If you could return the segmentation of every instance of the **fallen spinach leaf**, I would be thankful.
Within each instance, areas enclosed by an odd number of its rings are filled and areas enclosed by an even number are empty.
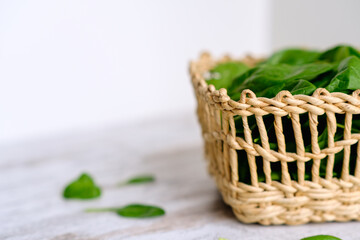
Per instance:
[[[130,185],[135,184],[139,184],[144,183],[153,182],[155,181],[155,177],[150,175],[140,175],[131,178],[124,182],[119,183],[118,186]]]
[[[165,214],[165,212],[162,208],[154,206],[143,205],[139,204],[133,204],[117,210],[116,213],[120,215],[125,217],[144,218],[160,216]]]
[[[161,216],[165,214],[165,212],[162,208],[155,206],[139,204],[131,204],[123,207],[105,208],[96,208],[84,210],[87,212],[114,212],[119,215],[123,217],[132,218],[149,218],[154,217]]]
[[[316,235],[318,236],[313,236],[300,239],[302,240],[340,240],[342,239],[333,236],[327,235]]]
[[[83,173],[78,179],[70,183],[64,190],[63,194],[64,198],[79,199],[90,199],[99,197],[101,194],[101,189],[95,184],[93,180],[89,174]]]

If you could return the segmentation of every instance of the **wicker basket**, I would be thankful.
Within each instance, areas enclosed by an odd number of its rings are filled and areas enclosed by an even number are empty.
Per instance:
[[[287,91],[280,91],[274,99],[256,97],[251,90],[243,90],[239,101],[231,100],[225,89],[216,90],[213,85],[207,85],[203,77],[206,72],[220,62],[225,62],[231,60],[228,56],[217,61],[213,60],[209,54],[204,53],[197,62],[192,62],[190,66],[190,73],[198,104],[197,113],[205,143],[205,155],[208,162],[208,170],[215,180],[225,202],[232,207],[234,213],[241,222],[248,223],[259,223],[264,225],[279,224],[286,224],[293,225],[311,222],[340,221],[360,220],[360,134],[351,134],[351,126],[353,114],[360,114],[360,106],[359,89],[351,95],[341,93],[330,93],[324,89],[317,89],[312,96],[298,95],[292,95]],[[296,142],[296,153],[286,152],[286,144],[283,132],[282,117],[289,116],[291,120]],[[245,150],[250,168],[251,185],[239,181],[237,150]],[[267,133],[262,117],[269,114],[273,115],[278,151],[270,150]],[[308,114],[312,148],[311,152],[305,152],[299,117],[303,113]],[[328,147],[324,149],[319,149],[318,138],[318,116],[326,114],[328,134]],[[251,137],[251,132],[246,119],[254,114],[261,138],[261,145],[254,143]],[[344,140],[334,141],[334,136],[337,126],[337,120],[334,114],[345,114]],[[343,150],[344,154],[341,177],[337,178],[333,177],[333,167],[334,155]],[[281,181],[275,181],[271,179],[271,162],[281,162]],[[352,145],[357,146],[356,151],[357,156],[354,174],[350,176],[349,169],[350,148]],[[246,139],[237,136],[234,119],[236,115],[241,115]],[[265,182],[258,182],[256,161],[254,157],[262,157]],[[288,166],[290,162],[296,162],[298,178],[296,181],[290,177]],[[319,177],[320,161],[327,156],[326,177]],[[311,182],[304,179],[305,165],[307,161],[311,162]],[[248,57],[242,60],[250,66],[257,61]]]

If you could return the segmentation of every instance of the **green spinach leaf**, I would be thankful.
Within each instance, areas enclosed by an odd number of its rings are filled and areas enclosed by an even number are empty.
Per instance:
[[[277,52],[267,59],[264,63],[273,65],[278,64],[283,64],[281,63],[292,65],[300,65],[310,63],[312,63],[318,59],[320,55],[319,51],[308,50],[304,49],[284,49],[286,50],[281,50]]]
[[[118,186],[130,185],[135,184],[139,184],[153,182],[155,181],[155,177],[151,175],[140,175],[131,178],[124,182],[119,183]]]
[[[210,79],[208,79],[206,83],[214,85],[216,89],[224,88],[228,88],[231,84],[234,79],[242,74],[249,69],[249,67],[243,63],[239,62],[227,62],[218,65],[210,71]]]
[[[342,239],[333,236],[327,235],[318,235],[316,236],[307,237],[302,239],[300,240],[340,240]]]
[[[317,88],[325,88],[331,81],[337,73],[337,64],[336,66],[335,64],[336,68],[333,69],[323,74],[321,74],[311,81]]]
[[[233,83],[236,87],[229,87],[230,94],[239,93],[245,89],[249,89],[257,93],[257,96],[262,97],[261,92],[271,87],[282,90],[285,86],[288,81],[297,80],[306,80],[310,81],[320,75],[333,69],[333,65],[328,63],[310,63],[312,64],[296,65],[281,64],[273,65],[264,65],[257,67],[255,71],[248,76],[245,74],[235,79]],[[267,97],[269,94],[266,90]],[[275,92],[270,90],[269,90],[269,92]],[[281,87],[277,85],[282,85]],[[274,97],[274,95],[269,97]]]
[[[275,85],[264,90],[260,92],[259,92],[258,96],[265,97],[273,97],[279,92],[283,90],[287,90],[289,91],[294,95],[298,94],[309,95],[313,93],[316,89],[316,86],[310,82],[306,80],[301,79],[299,80],[293,80]]]
[[[288,90],[294,95],[302,94],[305,95],[309,95],[313,93],[316,89],[316,86],[310,82],[306,80],[301,79],[299,80],[295,80],[288,82],[287,83],[283,89],[284,90]]]
[[[344,59],[339,65],[338,70],[338,74],[334,77],[326,88],[328,91],[333,92],[344,92],[344,91],[360,89],[360,59],[356,57],[352,56],[349,57]]]
[[[114,212],[119,215],[123,217],[132,218],[148,218],[161,216],[165,214],[165,212],[162,208],[155,206],[139,204],[131,204],[123,207],[103,208],[97,208],[87,209],[86,212]]]
[[[339,45],[339,46],[334,47],[324,52],[319,56],[318,60],[322,61],[333,62],[339,62],[350,56],[354,56],[358,58],[360,58],[360,54],[359,51],[354,48],[350,46],[343,45]]]
[[[64,190],[63,194],[64,198],[75,199],[90,199],[99,197],[101,194],[101,189],[95,184],[93,180],[89,174],[83,173],[79,178],[69,184]]]

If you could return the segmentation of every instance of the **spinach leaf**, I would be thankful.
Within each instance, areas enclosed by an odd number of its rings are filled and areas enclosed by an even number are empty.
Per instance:
[[[131,178],[124,182],[119,183],[118,186],[130,185],[135,184],[139,184],[144,183],[153,182],[155,181],[155,177],[150,175],[140,175]]]
[[[218,65],[210,71],[210,79],[207,80],[207,82],[210,86],[210,84],[214,85],[216,89],[225,88],[229,87],[234,79],[242,74],[249,69],[249,67],[243,63],[239,62],[227,62]]]
[[[229,87],[227,87],[228,93],[228,94],[233,100],[237,100],[240,97],[241,91],[239,91],[241,84],[255,72],[259,69],[259,66],[249,69],[239,76],[234,79]]]
[[[309,95],[313,93],[316,89],[316,86],[314,85],[310,82],[306,80],[300,79],[302,80],[294,80],[286,84],[284,89],[282,90],[288,90],[294,95],[302,94],[305,95]]]
[[[154,206],[145,205],[137,204],[132,204],[116,210],[116,213],[121,216],[125,217],[144,218],[152,217],[161,216],[165,214],[165,212],[162,208]]]
[[[339,45],[324,52],[319,56],[318,60],[330,62],[339,62],[346,58],[350,56],[354,56],[358,58],[360,58],[360,54],[359,51],[354,48],[350,46],[343,45]]]
[[[326,88],[328,91],[333,92],[344,92],[344,91],[360,89],[360,59],[356,57],[352,56],[349,57],[344,59],[339,65],[338,70],[338,74],[334,77]]]
[[[312,63],[318,59],[320,55],[320,52],[311,50],[299,49],[286,49],[277,52],[268,58],[264,63],[274,65],[283,63],[291,65],[298,65],[303,64]]]
[[[266,97],[271,98],[275,96],[282,90],[286,90],[285,87],[286,83],[284,82],[282,83],[274,84],[274,85],[263,90],[257,93],[257,96],[260,97]]]
[[[273,171],[273,168],[271,174],[271,179],[275,181],[281,181],[281,171]],[[262,172],[262,174],[259,174],[258,179],[259,182],[265,182],[265,176]]]
[[[317,88],[325,88],[331,81],[337,73],[337,64],[336,66],[335,64],[336,68],[333,69],[325,73],[321,74],[311,81]]]
[[[260,97],[273,97],[279,92],[283,90],[287,90],[291,92],[293,95],[300,94],[309,95],[313,93],[316,89],[316,86],[310,82],[306,80],[300,79],[302,80],[293,80],[275,85],[266,89],[262,91],[257,95]]]
[[[95,184],[93,180],[89,174],[83,173],[78,179],[70,183],[64,190],[63,194],[64,198],[79,199],[90,199],[99,197],[101,194],[101,189]]]
[[[279,86],[275,87],[277,91],[278,89],[283,90],[283,87],[285,87],[286,82],[294,80],[306,80],[310,81],[320,75],[333,69],[333,65],[328,63],[310,63],[312,64],[296,65],[281,64],[273,65],[262,65],[256,68],[255,72],[249,72],[249,76],[245,74],[235,79],[233,83],[237,87],[230,87],[229,94],[234,95],[240,92],[245,89],[249,89],[257,93],[257,96],[264,96],[260,93],[266,89],[278,85],[282,85],[282,87]],[[269,92],[274,92],[274,90],[269,90]],[[274,97],[274,95],[269,97]],[[269,93],[266,94],[269,96]]]
[[[352,133],[360,133],[360,118],[359,120],[360,115],[355,115],[353,116],[352,125]]]
[[[318,140],[319,148],[322,149],[326,148],[328,145],[328,131],[327,126],[320,135],[320,133],[319,132]],[[310,144],[309,146],[311,146]]]
[[[302,240],[340,240],[342,239],[333,236],[327,235],[316,235],[318,236],[313,236],[300,239]]]
[[[165,214],[165,212],[162,208],[155,206],[139,204],[132,204],[122,207],[102,208],[95,208],[84,210],[87,212],[114,212],[120,216],[130,218],[147,218],[161,216]]]

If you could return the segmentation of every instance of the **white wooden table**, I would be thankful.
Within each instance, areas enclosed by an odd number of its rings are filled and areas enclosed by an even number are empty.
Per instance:
[[[230,240],[241,239],[260,239],[273,240],[277,239],[296,240],[306,236],[321,234],[332,234],[345,239],[360,239],[360,222],[341,223],[311,224],[300,226],[265,226],[241,224],[237,221],[228,207],[223,204],[212,180],[207,174],[202,152],[202,145],[198,124],[193,113],[189,113],[176,116],[151,120],[125,126],[111,126],[107,128],[44,139],[13,145],[0,147],[0,239],[15,240],[39,240],[43,239],[60,240],[157,239],[199,239],[214,240],[222,237]],[[84,171],[90,173],[103,188],[103,194],[100,199],[87,201],[68,201],[63,199],[61,195],[64,185]],[[159,205],[167,211],[166,216],[152,219],[132,219],[122,218],[112,213],[84,213],[85,208],[96,207],[123,206],[130,203],[143,203]],[[129,177],[141,173],[155,174],[156,182],[137,186],[115,187],[116,183]]]

